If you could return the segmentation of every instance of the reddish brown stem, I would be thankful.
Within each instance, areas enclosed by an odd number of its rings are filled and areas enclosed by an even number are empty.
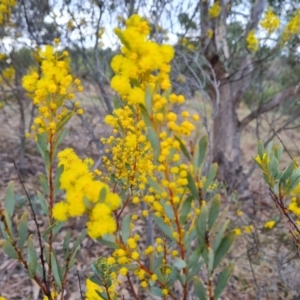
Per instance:
[[[50,132],[49,143],[50,144],[49,157],[50,164],[49,165],[49,172],[48,176],[49,184],[49,219],[50,227],[53,223],[53,214],[54,196],[53,175],[53,134],[54,133]],[[52,269],[52,265],[51,256],[53,244],[53,234],[52,229],[49,234],[49,260],[48,279],[51,286],[52,278],[52,274],[51,276]]]
[[[134,288],[129,274],[127,274],[127,279],[133,294],[135,299],[138,300],[139,299],[137,294],[136,293]]]

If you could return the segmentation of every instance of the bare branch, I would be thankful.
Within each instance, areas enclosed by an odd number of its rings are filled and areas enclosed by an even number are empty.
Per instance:
[[[296,86],[292,87],[285,90],[284,91],[277,94],[265,104],[260,107],[256,110],[252,112],[247,116],[240,122],[240,126],[243,127],[245,126],[260,115],[273,109],[279,105],[288,98],[294,96],[296,96],[300,94],[300,84]]]

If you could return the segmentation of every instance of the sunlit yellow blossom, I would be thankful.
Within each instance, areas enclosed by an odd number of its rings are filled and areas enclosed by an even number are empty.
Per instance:
[[[221,12],[222,8],[219,3],[219,2],[216,1],[209,9],[209,17],[211,18],[215,18],[219,16]]]
[[[244,226],[244,229],[245,233],[250,233],[254,232],[254,226],[252,225],[248,225],[250,226]]]
[[[236,228],[234,230],[233,228],[233,232],[236,233],[234,234],[238,236],[242,234],[242,232],[240,228]]]
[[[278,17],[276,15],[271,8],[268,8],[267,12],[265,14],[264,18],[261,20],[260,25],[270,34],[272,33],[280,27],[280,21]]]
[[[258,50],[259,46],[259,41],[256,36],[254,30],[251,30],[248,34],[247,39],[246,37],[247,47],[249,50],[254,52]]]
[[[88,300],[98,300],[99,298],[99,296],[96,291],[101,292],[102,292],[102,288],[97,285],[97,284],[93,282],[89,279],[87,279],[86,282],[86,290],[85,299]]]
[[[275,226],[276,222],[272,220],[271,221],[267,221],[264,225],[264,228],[271,229]]]

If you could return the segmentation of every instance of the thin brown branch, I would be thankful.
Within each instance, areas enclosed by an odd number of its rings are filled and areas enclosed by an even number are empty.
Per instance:
[[[136,293],[133,285],[129,274],[127,274],[127,279],[133,294],[134,298],[137,300],[139,299],[137,294]]]
[[[80,278],[78,268],[77,271],[77,275],[79,286],[80,293],[81,297],[81,300],[84,300],[83,293],[82,291]]]
[[[247,116],[240,122],[240,127],[244,127],[252,121],[262,114],[267,112],[271,110],[279,105],[284,101],[286,101],[288,97],[296,96],[300,94],[300,85],[296,85],[298,86],[291,87],[277,94],[266,103],[254,111],[252,112]]]
[[[42,241],[40,229],[39,225],[37,221],[36,215],[34,211],[31,199],[29,195],[21,178],[20,174],[16,165],[15,161],[13,161],[13,163],[17,173],[19,181],[21,184],[24,191],[29,202],[30,207],[33,217],[34,221],[37,231],[39,244],[41,253],[40,252],[40,257],[42,265],[43,273],[43,281],[45,285],[49,288],[49,285],[47,284],[46,271],[44,253],[44,249]]]

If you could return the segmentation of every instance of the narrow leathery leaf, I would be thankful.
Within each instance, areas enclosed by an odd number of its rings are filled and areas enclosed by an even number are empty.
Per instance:
[[[42,186],[44,192],[48,197],[49,195],[49,187],[47,177],[46,179],[45,175],[41,174],[39,176],[39,181],[41,186]]]
[[[103,187],[100,192],[99,197],[99,201],[100,203],[104,203],[107,195],[107,189],[104,187]]]
[[[278,171],[278,161],[276,157],[274,155],[274,159],[271,160],[270,165],[270,170],[273,178],[274,176],[274,179],[277,175]]]
[[[124,243],[127,243],[127,241],[130,236],[130,226],[131,216],[132,215],[128,214],[123,218],[121,227],[122,239]]]
[[[64,222],[57,222],[59,221],[56,222],[50,226],[43,232],[42,236],[44,240],[48,243],[49,243],[49,235],[50,231],[52,231],[53,237],[57,234],[64,225]]]
[[[157,160],[160,153],[160,142],[158,137],[153,127],[148,127],[147,130],[147,138],[150,142],[152,146],[154,153],[155,160]]]
[[[258,145],[258,154],[261,160],[263,159],[264,150],[264,146],[262,141],[259,140],[258,143],[257,147]]]
[[[97,242],[98,241],[102,244],[108,246],[110,248],[114,249],[118,249],[119,247],[117,243],[116,242],[115,237],[111,234],[107,234],[100,238],[97,238]]]
[[[44,248],[45,256],[46,261],[49,266],[50,260],[50,256],[49,245],[46,244]]]
[[[6,253],[10,258],[17,259],[18,259],[18,255],[16,251],[13,246],[9,240],[5,240],[4,242],[3,240],[2,248],[5,254]]]
[[[151,110],[152,100],[151,89],[149,85],[146,86],[145,99],[145,104],[147,111],[149,115],[151,114]]]
[[[6,210],[4,210],[4,216],[9,232],[9,233],[12,238],[13,234],[12,226],[12,222],[11,218]]]
[[[31,234],[28,238],[27,242],[28,248],[27,258],[28,268],[29,277],[32,278],[36,275],[37,267],[37,263],[38,258],[36,250],[34,245],[33,243],[32,236]]]
[[[195,239],[197,235],[197,231],[196,228],[193,228],[190,233],[187,233],[184,238],[184,243],[188,245]]]
[[[72,117],[74,113],[71,111],[69,112],[67,112],[66,115],[65,114],[57,125],[56,127],[56,131],[58,132],[63,129],[63,128],[71,118]]]
[[[49,136],[47,132],[42,132],[44,133],[38,133],[37,136],[37,143],[43,151],[45,151],[49,148],[48,147]]]
[[[5,240],[10,240],[9,236],[5,230],[4,222],[3,224],[0,220],[0,229],[3,236]]]
[[[62,172],[63,174],[64,167],[62,164],[57,170],[55,175],[54,184],[54,195],[55,197],[58,193],[60,189],[60,179]]]
[[[168,288],[169,287],[173,286],[174,283],[177,279],[179,272],[175,266],[173,266],[172,269],[169,279],[167,283]]]
[[[163,281],[163,276],[160,268],[159,268],[155,270],[155,273],[160,281]]]
[[[108,297],[106,292],[105,291],[101,292],[99,290],[95,290],[95,291],[100,298],[99,299],[109,300],[108,299]]]
[[[98,285],[101,286],[103,282],[98,277],[94,276],[93,276],[89,278],[89,280]],[[92,271],[93,271],[95,275],[99,275],[99,273],[97,269],[93,263],[92,265]]]
[[[205,262],[206,261],[202,260],[196,264],[192,267],[188,273],[187,278],[188,283],[193,277],[194,276],[197,274],[198,274],[198,273],[201,268],[205,263]]]
[[[155,257],[152,264],[152,271],[154,271],[162,265],[162,260],[164,259],[163,255],[159,255]]]
[[[38,263],[37,266],[37,271],[41,276],[43,274],[43,270],[41,264]]]
[[[48,175],[48,171],[50,167],[50,153],[47,149],[44,153],[44,156],[43,157],[47,173],[47,177]]]
[[[214,252],[212,248],[210,247],[208,247],[208,274],[211,274],[213,270],[214,262]]]
[[[211,202],[210,208],[208,221],[208,225],[209,229],[211,229],[215,222],[218,217],[220,210],[221,201],[221,197],[220,194],[216,194],[213,198]]]
[[[264,180],[265,180],[268,185],[272,187],[272,185],[266,173],[263,173]]]
[[[186,279],[187,279],[185,274],[181,273],[178,274],[178,279],[182,285],[185,285],[186,281]]]
[[[174,238],[172,234],[172,232],[169,226],[164,223],[162,219],[156,216],[153,216],[153,219],[158,227],[162,230],[163,233],[167,235],[167,236],[173,240]]]
[[[192,253],[189,257],[189,259],[187,265],[187,269],[191,269],[195,264],[197,264],[200,258],[202,252],[202,248],[201,247],[197,247]]]
[[[218,166],[215,162],[210,168],[209,172],[208,173],[207,178],[203,187],[203,191],[205,192],[213,182],[213,180],[214,180],[217,173]]]
[[[51,252],[52,271],[52,272],[56,283],[61,290],[62,287],[62,276],[61,269],[58,262],[57,258],[54,252]]]
[[[48,147],[48,134],[49,133],[45,132],[41,134],[37,134],[37,147],[43,159],[45,160],[45,152],[47,151]]]
[[[207,206],[205,204],[201,206],[201,211],[199,216],[197,222],[196,226],[198,235],[199,245],[201,245],[201,246],[205,244],[205,237],[207,220],[208,212]]]
[[[195,150],[194,159],[194,170],[196,173],[198,169],[201,168],[203,163],[206,156],[208,143],[208,139],[207,136],[203,136],[200,140]]]
[[[27,239],[28,235],[28,215],[26,211],[22,214],[22,215],[18,225],[18,246],[20,250],[22,250]]]
[[[273,141],[269,142],[269,143],[267,147],[267,156],[270,157],[272,153],[273,145]]]
[[[189,213],[190,213],[191,209],[192,202],[193,198],[192,196],[189,196],[185,199],[180,212],[180,221],[182,225],[185,224],[186,221]]]
[[[68,133],[68,129],[65,129],[65,128],[60,131],[62,132],[58,132],[58,130],[55,138],[56,142],[54,147],[54,151],[55,155],[53,156],[56,156],[56,153],[58,148],[61,144],[67,135]]]
[[[113,100],[115,110],[116,109],[117,109],[121,108],[120,101],[116,95]]]
[[[232,264],[230,264],[222,270],[222,271],[219,275],[215,290],[214,291],[214,295],[215,299],[219,299],[222,293],[227,285],[229,279],[234,269],[234,265]]]
[[[5,209],[10,217],[12,217],[14,211],[15,205],[15,201],[14,184],[12,180],[8,185],[5,192],[4,201],[4,205]]]
[[[198,175],[197,174],[199,171],[198,163],[199,159],[199,144],[196,144],[195,149],[194,147],[193,162],[193,171],[194,175]]]
[[[217,267],[224,256],[226,255],[234,241],[235,237],[235,233],[234,232],[230,232],[223,238],[219,246],[215,252],[214,267],[215,268]]]
[[[294,170],[293,171],[290,177],[290,182],[294,182],[300,175],[300,167],[299,167]]]
[[[67,232],[64,238],[63,247],[64,259],[66,260],[68,256],[69,252],[70,236],[70,231],[67,231]]]
[[[155,181],[154,182],[153,178],[149,177],[147,177],[147,181],[148,183],[156,192],[161,193],[164,191],[162,187]]]
[[[38,191],[37,192],[37,193],[39,201],[40,204],[43,212],[48,216],[49,214],[48,204],[44,196]]]
[[[154,295],[155,296],[159,297],[163,297],[162,290],[160,288],[153,286],[154,287],[150,287],[150,293]]]
[[[295,161],[292,161],[289,165],[285,170],[281,178],[281,182],[283,182],[287,180],[291,175],[295,167]]]
[[[220,244],[222,240],[224,234],[230,222],[229,220],[226,220],[221,226],[219,230],[213,245],[213,249],[216,253],[216,251]]]
[[[46,229],[42,234],[43,239],[48,243],[49,243],[49,235],[52,230],[53,232],[53,229],[56,225],[56,223],[53,224],[47,228]]]
[[[181,139],[175,136],[175,138],[180,144],[180,148],[185,157],[191,162],[191,158],[190,154],[187,149],[185,145],[183,143]]]
[[[85,238],[87,234],[87,229],[85,229],[77,238],[74,243],[73,247],[72,248],[72,252],[78,247]]]
[[[186,267],[186,262],[180,258],[176,258],[174,261],[173,265],[178,269],[180,270]]]
[[[55,236],[63,227],[65,223],[66,222],[62,222],[58,221],[57,220],[56,225],[53,229],[53,236]]]
[[[188,177],[187,175],[188,183],[188,187],[191,193],[195,200],[199,200],[199,194],[195,181],[190,173],[188,171]]]
[[[144,121],[146,125],[146,127],[152,127],[153,125],[150,117],[148,113],[146,108],[141,104],[139,105]]]
[[[170,220],[174,220],[174,213],[172,208],[170,204],[165,203],[164,206],[164,210],[166,215]]]
[[[88,211],[92,210],[93,207],[93,203],[90,201],[89,200],[86,196],[83,196],[83,201],[84,205]]]
[[[277,160],[280,161],[281,159],[282,154],[283,150],[283,146],[281,144],[274,149],[274,154]]]
[[[194,289],[195,293],[199,300],[205,300],[207,299],[204,285],[203,284],[201,279],[197,277],[194,277],[193,280],[194,285]]]
[[[276,180],[274,184],[273,189],[275,195],[279,195],[279,187],[280,181],[278,180]]]

